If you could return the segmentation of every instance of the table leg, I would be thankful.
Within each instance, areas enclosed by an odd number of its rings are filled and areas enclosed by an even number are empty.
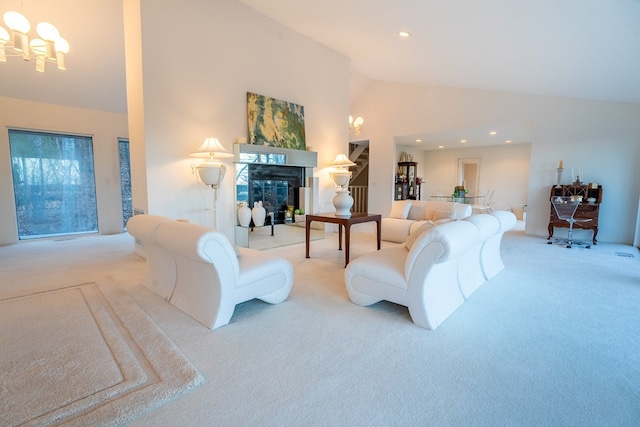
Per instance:
[[[311,222],[308,216],[306,219],[306,226],[305,230],[306,234],[306,258],[310,258],[309,254],[310,244],[310,224]]]
[[[378,220],[376,221],[377,225],[377,249],[380,250],[381,248],[381,220]]]
[[[342,225],[340,224],[338,224],[339,230],[339,250],[342,250]]]
[[[347,266],[349,262],[350,238],[350,226],[347,222],[347,224],[345,224],[345,267]]]

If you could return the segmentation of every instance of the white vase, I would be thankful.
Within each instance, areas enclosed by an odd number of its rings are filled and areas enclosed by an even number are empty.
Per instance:
[[[352,216],[350,210],[354,203],[354,201],[347,189],[342,191],[337,191],[333,199],[333,203],[336,210],[335,217],[343,217],[348,218]]]
[[[248,227],[251,221],[252,217],[252,212],[250,208],[248,207],[248,203],[245,201],[243,201],[238,209],[238,217],[239,225],[243,227]]]
[[[252,215],[253,221],[255,226],[259,227],[264,225],[265,222],[266,212],[265,208],[262,205],[262,201],[258,201],[260,202],[254,202],[254,206],[252,210]]]

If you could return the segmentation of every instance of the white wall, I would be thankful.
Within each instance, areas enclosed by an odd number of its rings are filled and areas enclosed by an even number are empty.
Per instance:
[[[561,158],[566,169],[582,167],[587,180],[602,183],[604,191],[600,214],[599,241],[631,244],[634,240],[640,177],[640,105],[516,94],[500,92],[382,82],[372,82],[350,108],[366,119],[360,137],[370,141],[370,211],[388,214],[393,197],[393,176],[395,169],[394,137],[398,136],[476,126],[483,124],[533,121],[533,132],[527,201],[528,206],[526,233],[546,237],[549,211],[549,188],[556,183],[556,169]],[[500,168],[491,172],[498,178],[508,171]],[[565,174],[567,184],[570,178]]]
[[[230,152],[236,137],[247,136],[246,92],[253,92],[304,105],[307,143],[318,153],[319,166],[314,173],[320,177],[321,209],[332,212],[331,200],[334,195],[325,168],[339,152],[347,152],[348,147],[349,59],[289,29],[235,1],[225,0],[176,2],[167,0],[139,0],[142,26],[142,58],[143,88],[128,92],[129,106],[143,95],[143,109],[144,130],[131,135],[132,144],[144,146],[144,151],[137,149],[131,153],[145,156],[147,185],[147,206],[138,191],[146,184],[134,175],[134,205],[151,213],[183,218],[212,226],[212,213],[204,209],[212,206],[212,191],[198,185],[190,167],[200,160],[188,157],[209,136],[216,136]],[[219,194],[218,227],[232,239],[235,222],[234,167],[229,162],[228,172]],[[128,30],[125,35],[127,45],[136,41]],[[127,74],[140,72],[137,66],[131,67],[127,64]],[[125,16],[132,5],[125,4]],[[172,30],[167,32],[168,22]]]
[[[488,191],[495,190],[493,198],[493,205],[498,209],[512,209],[518,218],[522,218],[522,208],[527,202],[531,144],[516,144],[512,145],[454,149],[430,150],[423,153],[425,176],[425,181],[422,187],[424,201],[429,199],[429,195],[437,194],[440,190],[445,195],[451,195],[457,182],[458,170],[458,158],[480,158],[480,167],[479,186],[480,194],[484,194]]]
[[[0,134],[0,215],[0,246],[18,242],[18,235],[13,188],[8,132],[8,128],[16,128],[57,133],[68,133],[92,136],[94,153],[99,232],[103,234],[122,233],[122,215],[118,145],[118,138],[128,138],[126,115],[28,101],[11,98],[0,97],[0,126],[3,130]]]

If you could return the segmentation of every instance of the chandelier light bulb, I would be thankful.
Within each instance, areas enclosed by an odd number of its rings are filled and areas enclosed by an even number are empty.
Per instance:
[[[0,26],[0,44],[4,44],[9,42],[10,41],[10,37],[8,32],[4,27]]]
[[[56,41],[60,36],[58,29],[54,25],[47,22],[41,22],[36,26],[36,30],[38,34],[43,40],[48,41]]]
[[[44,40],[40,39],[32,39],[30,42],[30,47],[33,53],[37,56],[43,56],[47,54],[47,50],[46,43]]]
[[[21,56],[24,61],[35,61],[37,71],[44,72],[46,62],[57,63],[58,69],[66,70],[65,55],[70,49],[69,43],[61,36],[56,26],[49,22],[41,22],[34,28],[38,35],[33,38],[28,34],[32,27],[27,18],[19,12],[13,11],[7,11],[3,16],[6,27],[0,26],[0,62],[6,62],[7,53],[11,56]]]
[[[55,51],[61,53],[65,54],[69,52],[70,47],[68,42],[63,37],[59,37],[55,42]]]
[[[26,17],[19,13],[14,11],[9,11],[4,14],[4,20],[7,26],[12,30],[25,34],[29,31],[31,27],[29,22]]]

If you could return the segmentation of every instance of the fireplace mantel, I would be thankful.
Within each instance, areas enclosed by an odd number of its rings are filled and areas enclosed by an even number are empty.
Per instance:
[[[252,144],[244,144],[236,143],[234,146],[234,163],[247,163],[240,160],[240,153],[252,153],[281,154],[285,156],[286,160],[282,165],[291,166],[295,166],[307,168],[312,168],[317,167],[317,152],[311,151],[299,150]]]

